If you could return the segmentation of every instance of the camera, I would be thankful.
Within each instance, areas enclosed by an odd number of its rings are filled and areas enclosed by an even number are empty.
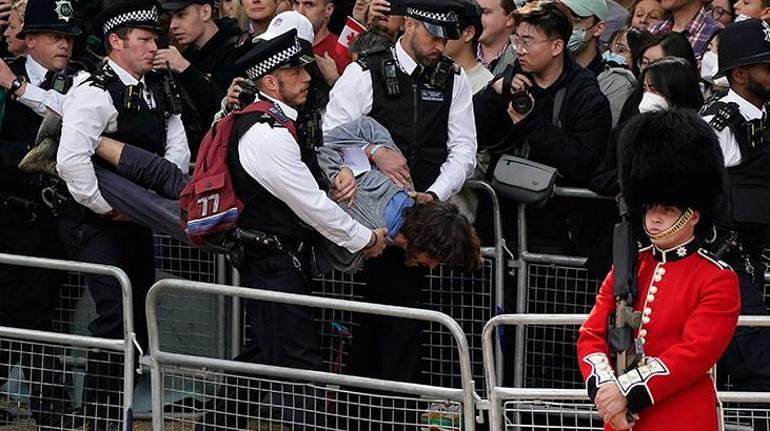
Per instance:
[[[516,112],[520,114],[525,115],[532,111],[533,107],[533,101],[529,93],[525,91],[514,93],[511,97],[511,103],[512,109]]]
[[[241,87],[241,91],[238,95],[238,105],[237,109],[240,110],[246,107],[255,101],[258,91],[256,85],[253,80],[247,79],[243,79],[237,84]]]

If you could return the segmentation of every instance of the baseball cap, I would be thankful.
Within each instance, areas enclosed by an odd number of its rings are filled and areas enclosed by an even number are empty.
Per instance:
[[[606,0],[560,0],[565,5],[576,15],[580,17],[585,17],[594,16],[598,17],[601,21],[605,21],[608,17],[608,8]]]

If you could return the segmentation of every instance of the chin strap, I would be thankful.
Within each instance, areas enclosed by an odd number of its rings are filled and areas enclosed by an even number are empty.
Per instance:
[[[662,240],[670,237],[679,232],[690,221],[691,221],[694,214],[692,208],[688,208],[682,212],[676,222],[672,226],[661,232],[657,234],[653,234],[647,230],[646,222],[644,225],[644,230],[647,236],[652,240]]]

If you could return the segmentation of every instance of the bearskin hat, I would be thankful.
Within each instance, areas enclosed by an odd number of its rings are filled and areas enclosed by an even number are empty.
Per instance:
[[[645,113],[629,122],[620,135],[620,143],[624,149],[620,174],[621,190],[631,212],[641,211],[644,206],[658,204],[694,209],[700,211],[702,220],[701,227],[710,226],[716,214],[722,193],[723,180],[725,173],[723,158],[718,139],[712,128],[695,112],[680,110],[677,111]]]

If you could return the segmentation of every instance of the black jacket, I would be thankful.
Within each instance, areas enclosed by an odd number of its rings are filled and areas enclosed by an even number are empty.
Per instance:
[[[184,107],[183,118],[190,148],[194,159],[201,141],[209,127],[232,80],[236,75],[234,64],[238,57],[236,43],[240,33],[234,20],[229,19],[218,22],[219,30],[200,50],[190,46],[181,53],[191,64],[186,70],[175,76],[180,85],[184,101]]]
[[[557,168],[561,176],[558,185],[585,188],[605,154],[612,123],[609,102],[601,92],[594,73],[578,66],[570,52],[564,55],[565,65],[561,76],[545,90],[536,86],[529,90],[535,100],[533,111],[515,126],[506,112],[507,100],[498,94],[489,86],[474,97],[474,106],[479,148],[493,147],[492,167],[503,153],[511,153],[528,139],[530,147],[529,159]],[[611,204],[603,202],[561,198],[555,198],[542,209],[529,208],[528,212],[530,249],[550,253],[574,254],[590,257],[588,266],[602,272],[609,261],[609,247],[614,210]],[[552,118],[555,95],[561,87],[567,88],[559,117],[561,127],[553,124]],[[508,216],[504,215],[504,220],[515,220],[515,205],[506,202]],[[516,71],[521,71],[517,61],[514,67]],[[515,234],[509,230],[508,238]],[[494,169],[488,170],[490,176]]]

